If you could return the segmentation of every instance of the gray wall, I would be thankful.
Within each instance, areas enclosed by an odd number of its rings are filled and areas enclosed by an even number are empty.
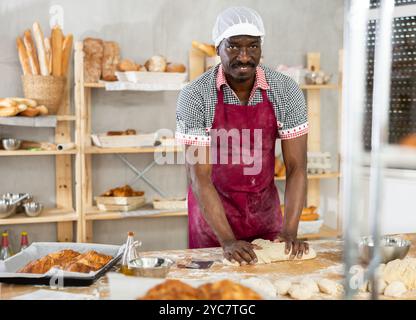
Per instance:
[[[278,64],[296,65],[305,63],[305,53],[309,51],[321,51],[322,69],[333,73],[337,73],[338,51],[342,46],[343,0],[299,0],[261,1],[152,0],[133,1],[95,0],[50,1],[42,0],[0,0],[0,72],[1,78],[0,97],[22,95],[20,80],[21,71],[15,48],[15,37],[31,26],[34,20],[39,21],[48,35],[49,7],[58,3],[64,10],[64,33],[73,33],[77,41],[89,36],[119,41],[123,57],[130,57],[140,62],[157,53],[163,54],[173,61],[186,62],[191,40],[210,42],[211,30],[216,16],[222,9],[234,5],[246,5],[258,10],[264,20],[267,33],[263,51],[266,64],[274,67]],[[93,95],[93,132],[131,128],[150,132],[162,127],[174,129],[174,118],[177,93],[147,93],[143,92],[109,93],[97,90]],[[94,222],[94,241],[105,243],[120,243],[124,240],[126,231],[135,230],[144,243],[144,249],[184,248],[187,244],[187,218],[141,219]],[[1,157],[0,162],[0,192],[29,192],[49,206],[54,206],[54,159],[50,157]],[[133,175],[114,155],[95,155],[93,163],[93,183],[94,195],[111,187],[129,182]],[[322,149],[337,154],[337,95],[333,92],[324,92],[323,96],[322,113]],[[171,195],[183,195],[187,189],[183,167],[178,166],[156,167],[148,176]],[[6,226],[1,229],[9,229],[14,236],[12,239],[16,245],[18,233],[23,228],[28,231],[32,241],[56,241],[56,227],[52,224],[25,226]],[[47,140],[53,139],[53,131],[48,129],[16,128],[0,126],[0,136],[13,136],[17,138]],[[321,211],[332,217],[336,208],[336,193],[335,182],[322,182],[323,191]],[[141,169],[152,159],[144,155],[129,155],[128,158]],[[146,185],[138,183],[134,187],[144,189],[151,198],[153,193]]]

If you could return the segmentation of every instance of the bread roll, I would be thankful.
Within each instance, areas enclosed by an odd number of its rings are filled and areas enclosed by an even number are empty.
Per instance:
[[[120,60],[120,50],[119,46],[116,42],[108,41],[104,41],[103,45],[103,49],[102,72],[102,76],[103,80],[108,81],[116,81],[117,79],[115,73]]]
[[[37,108],[33,107],[28,107],[26,110],[19,113],[20,116],[31,117],[35,117],[39,115],[39,110]]]
[[[17,37],[16,42],[19,58],[19,60],[21,64],[23,72],[23,75],[31,75],[32,73],[28,55],[26,49],[22,40],[20,37]]]
[[[37,55],[36,50],[31,34],[30,30],[26,30],[24,33],[24,37],[23,40],[28,56],[29,61],[31,68],[31,70],[33,75],[39,75],[40,73],[40,69]]]
[[[27,105],[22,103],[23,104],[18,104],[17,107],[19,112],[23,112],[23,111],[27,110],[28,106]]]
[[[4,99],[0,99],[0,107],[4,107],[8,108],[13,107],[17,107],[18,103],[9,98],[2,98]]]
[[[166,72],[183,73],[186,71],[186,67],[182,64],[172,63],[168,63],[166,68]]]
[[[19,107],[13,106],[15,107],[0,107],[0,117],[10,117],[15,116],[20,112],[18,108]]]
[[[117,70],[123,72],[134,71],[138,71],[140,67],[143,67],[140,65],[135,63],[133,60],[129,59],[124,59],[120,61],[120,62],[117,66]]]
[[[73,36],[74,35],[70,34],[66,36],[63,42],[63,46],[62,63],[62,74],[63,76],[67,76],[70,63],[71,56],[72,50],[73,40]]]
[[[44,42],[44,36],[41,28],[38,22],[33,23],[33,32],[36,45],[40,68],[40,74],[44,76],[48,76],[49,74],[49,68],[48,66],[49,62],[47,59],[45,47]]]
[[[153,72],[165,72],[167,67],[167,62],[165,58],[161,56],[153,56],[148,60],[146,61],[145,66],[148,71]]]
[[[26,98],[12,97],[11,97],[7,99],[9,99],[14,101],[18,104],[24,104],[31,107],[35,107],[37,106],[37,102],[35,100]]]
[[[39,112],[39,115],[43,116],[48,115],[48,110],[46,106],[42,105],[41,106],[37,106],[36,108]]]
[[[52,29],[51,37],[52,59],[52,75],[55,76],[62,76],[62,60],[63,40],[63,36],[62,31],[59,26],[57,26]]]

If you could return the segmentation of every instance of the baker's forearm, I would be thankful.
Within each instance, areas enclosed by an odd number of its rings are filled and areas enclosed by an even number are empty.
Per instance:
[[[206,177],[199,177],[192,180],[192,190],[198,201],[200,208],[205,219],[212,229],[221,245],[230,240],[235,240],[234,234],[227,220],[223,206],[219,196],[210,178]]]
[[[283,224],[283,230],[288,233],[296,235],[300,216],[305,202],[306,191],[307,177],[306,169],[303,167],[298,167],[287,171],[286,181],[285,198],[285,212]]]

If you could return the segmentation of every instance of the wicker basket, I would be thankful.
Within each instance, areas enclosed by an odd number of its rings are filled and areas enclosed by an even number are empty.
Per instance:
[[[44,105],[48,108],[49,114],[53,115],[57,114],[63,98],[66,81],[66,77],[45,76],[35,75],[23,75],[22,78],[23,89],[25,98],[35,99],[38,103],[38,105]]]

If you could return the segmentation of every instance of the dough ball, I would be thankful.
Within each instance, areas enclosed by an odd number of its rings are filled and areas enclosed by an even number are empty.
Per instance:
[[[379,294],[383,294],[385,289],[387,285],[386,281],[385,281],[382,279],[378,279],[377,282],[377,290]],[[370,281],[368,284],[368,291],[371,292],[372,292],[372,286]]]
[[[336,295],[337,293],[337,284],[335,281],[327,279],[323,279],[318,282],[318,284],[319,290],[323,293],[331,295]]]
[[[382,278],[389,284],[395,281],[400,281],[405,285],[408,290],[412,290],[416,289],[416,258],[408,258],[401,260],[399,259],[391,261],[384,267]]]
[[[308,287],[313,294],[319,293],[319,288],[317,284],[313,279],[305,278],[300,282],[300,284],[305,286]]]
[[[242,279],[239,284],[246,286],[263,295],[263,296],[267,296],[273,298],[275,298],[277,293],[276,288],[272,283],[270,280],[264,278],[254,277],[250,277],[252,278]]]
[[[282,296],[287,295],[290,288],[292,284],[291,281],[283,279],[280,279],[276,281],[275,280],[274,284],[278,295]]]
[[[295,284],[290,287],[288,292],[290,296],[294,299],[301,300],[307,300],[311,298],[313,294],[307,286]]]
[[[407,291],[406,287],[403,282],[398,281],[394,281],[388,285],[385,289],[384,291],[384,295],[390,297],[399,297]]]

